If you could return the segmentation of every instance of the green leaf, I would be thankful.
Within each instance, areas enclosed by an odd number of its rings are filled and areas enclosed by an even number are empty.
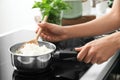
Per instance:
[[[52,16],[53,18],[60,15],[61,11],[63,10],[70,9],[70,6],[62,0],[42,0],[41,2],[39,1],[34,2],[34,4],[32,8],[39,8],[43,15],[43,18],[46,14],[48,16]],[[52,21],[54,21],[53,19]]]

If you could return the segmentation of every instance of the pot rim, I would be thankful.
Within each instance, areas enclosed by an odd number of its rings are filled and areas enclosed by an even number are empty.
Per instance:
[[[43,54],[32,55],[28,55],[18,54],[14,54],[17,52],[13,52],[11,51],[13,47],[19,44],[23,45],[22,44],[26,42],[22,42],[14,44],[11,46],[10,45],[9,52],[13,55],[26,57],[35,57],[42,56],[53,53],[56,49],[56,47],[53,43],[45,41],[38,41],[39,43],[43,42],[41,43],[46,43],[51,45],[52,47],[53,45],[53,49],[47,53]]]

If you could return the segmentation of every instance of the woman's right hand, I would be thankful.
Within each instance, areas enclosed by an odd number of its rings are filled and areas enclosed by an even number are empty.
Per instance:
[[[37,30],[36,29],[36,34],[40,28],[41,30],[42,28],[40,35],[43,39],[48,41],[53,42],[61,41],[65,39],[66,39],[66,37],[63,27],[59,25],[49,23],[45,22],[41,22],[43,23],[39,23],[38,26],[39,26]]]

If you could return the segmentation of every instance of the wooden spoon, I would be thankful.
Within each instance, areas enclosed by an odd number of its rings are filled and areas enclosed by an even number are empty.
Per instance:
[[[22,45],[21,48],[24,48],[24,45],[27,44],[34,44],[38,45],[38,40],[40,32],[41,34],[42,29],[38,29],[40,30],[38,31],[36,36],[35,39],[29,41]],[[46,22],[48,18],[48,16],[45,16],[42,22]]]

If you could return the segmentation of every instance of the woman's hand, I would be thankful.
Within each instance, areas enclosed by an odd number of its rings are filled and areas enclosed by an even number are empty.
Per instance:
[[[41,30],[42,28],[40,35],[43,39],[48,41],[55,42],[59,41],[64,40],[66,36],[65,35],[64,30],[61,26],[49,23],[45,22],[41,22],[43,23],[39,23],[38,26],[39,26],[37,30],[36,29],[36,34],[40,28]]]
[[[100,39],[97,39],[88,43],[85,45],[79,48],[75,48],[76,51],[80,51],[79,52],[77,57],[79,61],[83,61],[82,60],[87,63],[93,63],[94,64],[95,63],[100,64],[106,61],[114,54],[115,54],[115,52],[119,49],[118,46],[117,40],[118,41],[116,37],[115,38],[116,33],[115,35],[107,36]]]

